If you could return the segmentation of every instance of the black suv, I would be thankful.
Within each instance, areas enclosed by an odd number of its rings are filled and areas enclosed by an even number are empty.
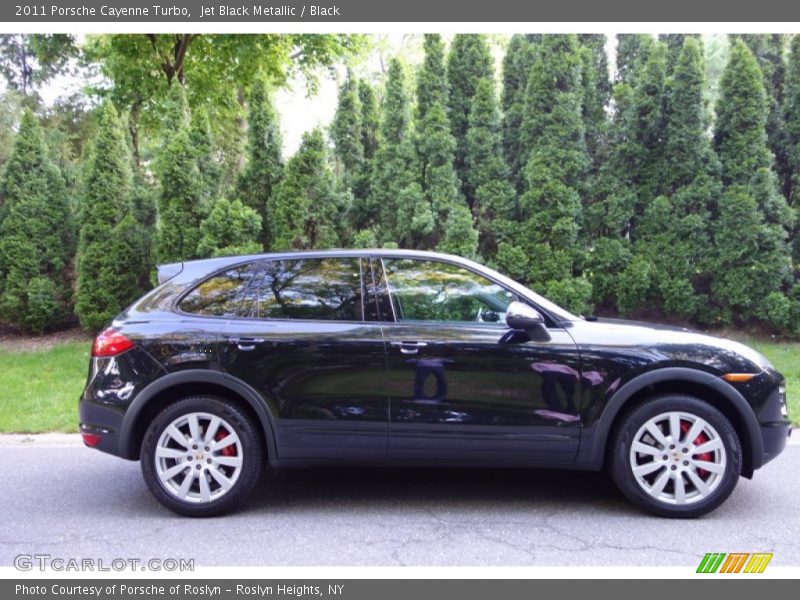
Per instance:
[[[455,256],[403,250],[334,250],[217,258],[159,267],[160,285],[126,310],[94,341],[88,382],[80,400],[80,427],[86,445],[140,463],[146,482],[158,500],[178,514],[209,517],[232,509],[252,490],[266,464],[279,467],[335,463],[558,468],[598,470],[605,466],[623,493],[637,505],[665,517],[695,517],[716,508],[730,495],[740,475],[747,477],[782,451],[790,431],[783,378],[762,355],[742,344],[672,327],[575,316],[512,280],[479,264]]]

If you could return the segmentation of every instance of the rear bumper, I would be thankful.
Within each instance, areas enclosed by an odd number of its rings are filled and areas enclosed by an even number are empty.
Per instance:
[[[122,433],[127,412],[132,402],[147,385],[164,375],[165,371],[157,362],[141,349],[135,347],[114,357],[91,359],[90,369],[87,384],[79,400],[78,412],[80,431],[93,439],[92,448],[117,456],[134,460],[138,459],[138,447],[134,453],[122,445]]]
[[[97,450],[117,456],[128,458],[121,453],[119,432],[123,421],[123,415],[116,410],[96,403],[87,398],[82,397],[79,403],[79,424],[81,434],[90,434],[99,436],[99,442],[91,447]]]

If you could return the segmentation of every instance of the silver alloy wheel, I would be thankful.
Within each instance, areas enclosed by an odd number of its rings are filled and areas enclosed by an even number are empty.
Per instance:
[[[630,464],[634,477],[642,489],[652,498],[663,503],[681,505],[696,503],[710,496],[722,482],[725,475],[727,456],[720,434],[708,422],[696,415],[680,411],[661,413],[650,419],[639,428],[634,437],[629,456]]]
[[[193,412],[176,418],[165,429],[159,438],[154,457],[156,474],[164,489],[180,500],[193,503],[209,503],[226,494],[235,484],[242,470],[243,456],[241,441],[231,425],[217,415],[203,412]]]

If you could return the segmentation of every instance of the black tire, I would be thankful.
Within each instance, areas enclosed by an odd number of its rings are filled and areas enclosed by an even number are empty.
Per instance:
[[[191,396],[166,407],[151,423],[144,437],[141,450],[141,466],[144,478],[151,492],[160,503],[176,513],[191,517],[207,517],[216,516],[229,512],[242,502],[252,491],[261,476],[264,462],[264,451],[259,434],[254,423],[236,406],[225,399],[209,396]],[[207,501],[193,502],[181,499],[162,482],[157,472],[156,453],[161,436],[174,420],[193,413],[204,413],[221,418],[238,436],[241,454],[241,465],[234,483],[218,497]],[[205,469],[205,463],[209,461],[205,455],[198,454],[201,469]],[[195,460],[190,467],[187,461],[187,468],[197,467],[199,461]],[[213,485],[217,485],[209,473],[207,479]],[[221,454],[212,452],[209,456]],[[201,447],[197,452],[204,452]]]
[[[673,518],[693,518],[706,514],[721,505],[731,494],[737,483],[741,472],[742,454],[741,444],[733,426],[721,412],[709,404],[691,396],[679,394],[669,394],[649,398],[642,404],[623,416],[616,429],[611,441],[609,460],[610,475],[622,493],[637,506],[656,515]],[[700,497],[692,503],[676,504],[649,495],[636,479],[631,462],[631,449],[637,432],[651,419],[663,414],[677,411],[703,418],[718,434],[725,451],[726,462],[719,481],[706,497]],[[662,470],[656,471],[652,477],[656,478],[667,469],[673,469],[673,462],[667,462]],[[674,454],[666,450],[664,456],[679,463],[677,450]],[[666,484],[674,490],[676,482]],[[653,462],[664,457],[653,457]],[[673,492],[673,502],[678,496]],[[687,475],[684,480],[690,482]]]

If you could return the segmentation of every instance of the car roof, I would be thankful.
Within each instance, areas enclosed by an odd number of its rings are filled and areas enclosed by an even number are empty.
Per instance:
[[[475,268],[486,268],[480,264],[465,258],[453,255],[428,251],[401,249],[376,248],[366,249],[343,249],[301,250],[287,251],[197,259],[187,261],[162,264],[158,266],[159,281],[163,282],[178,274],[191,275],[201,272],[209,272],[228,266],[257,260],[272,259],[321,258],[328,257],[352,257],[375,256],[399,258],[425,258],[442,260],[471,266]]]

